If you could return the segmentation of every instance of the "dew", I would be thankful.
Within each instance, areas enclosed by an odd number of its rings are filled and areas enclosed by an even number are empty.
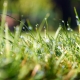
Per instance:
[[[80,23],[77,19],[77,25],[80,25]]]
[[[36,28],[37,27],[40,25],[36,24]]]
[[[62,66],[63,70],[65,67],[63,64]]]
[[[61,23],[59,23],[59,27],[61,27]]]
[[[69,31],[73,31],[70,27],[66,29]]]
[[[39,25],[37,24],[36,25],[36,29],[35,27],[36,31]]]
[[[21,34],[20,38],[23,39],[24,38]]]
[[[78,19],[78,16],[76,16],[76,19]]]
[[[29,28],[29,30],[32,30],[33,29],[30,25]]]
[[[47,43],[49,43],[51,41],[47,38],[46,37],[44,41]]]
[[[46,27],[44,25],[44,29],[46,32]]]
[[[44,26],[43,28],[45,29],[47,27]]]
[[[21,28],[24,29],[25,29],[25,27]]]
[[[44,19],[47,20],[47,18]]]
[[[56,47],[60,50],[61,50],[61,46]]]
[[[67,25],[68,26],[69,26],[68,22]]]
[[[51,51],[50,50],[50,54],[53,54],[55,52]]]
[[[17,27],[19,26],[15,27],[16,31],[19,31],[19,27]]]
[[[72,30],[70,29],[72,28],[67,28],[68,31]]]
[[[64,23],[64,20],[62,20],[62,23]]]

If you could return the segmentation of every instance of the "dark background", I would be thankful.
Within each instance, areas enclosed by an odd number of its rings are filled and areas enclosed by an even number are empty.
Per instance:
[[[10,16],[7,16],[7,20],[9,24],[9,26],[12,30],[14,25],[15,26],[20,23],[18,20],[22,20],[26,25],[26,26],[30,26],[27,24],[27,20],[29,21],[33,28],[35,28],[35,25],[38,24],[40,25],[42,21],[45,17],[48,12],[50,16],[49,15],[48,21],[49,29],[52,30],[56,30],[59,25],[59,22],[60,24],[63,19],[65,22],[65,26],[67,26],[67,20],[70,24],[71,28],[75,29],[77,25],[76,22],[76,18],[74,10],[74,7],[76,7],[77,12],[80,18],[80,1],[78,0],[50,0],[52,1],[48,0],[37,0],[39,1],[35,0],[31,1],[33,0],[7,0],[8,2],[8,9],[6,14]],[[3,6],[3,4],[4,0],[0,0],[0,14],[2,14]],[[11,25],[10,23],[11,23],[13,24]],[[9,21],[13,21],[11,22]],[[13,19],[14,18],[16,19]]]

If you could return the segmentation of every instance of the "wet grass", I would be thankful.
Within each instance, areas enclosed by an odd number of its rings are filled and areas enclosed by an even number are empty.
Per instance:
[[[7,23],[6,24],[4,23],[5,15],[3,15],[2,19],[1,27],[0,32],[0,80],[79,80],[80,78],[80,58],[80,33],[76,32],[75,33],[72,29],[68,28],[69,29],[64,31],[60,25],[56,32],[48,32],[48,26],[49,26],[47,22],[48,14],[44,19],[42,22],[42,23],[39,28],[37,26],[36,29],[33,33],[32,31],[23,33],[21,32],[22,24],[21,22],[20,26],[15,28],[15,32],[14,33],[10,32],[8,28]],[[43,31],[43,34],[41,31],[43,27],[44,23],[46,23],[46,25]],[[3,9],[3,14],[6,12],[6,9]]]
[[[69,29],[67,31],[63,31],[63,30],[60,26],[55,33],[50,33],[45,30],[44,29],[43,33],[37,31],[33,32],[31,32],[21,33],[19,27],[16,27],[16,29],[14,33],[10,32],[6,23],[5,28],[5,32],[0,34],[0,80],[74,80],[74,79],[79,77],[79,72],[80,64],[79,66],[80,58],[80,54],[79,56],[80,50],[80,34]],[[78,73],[78,77],[77,75]]]

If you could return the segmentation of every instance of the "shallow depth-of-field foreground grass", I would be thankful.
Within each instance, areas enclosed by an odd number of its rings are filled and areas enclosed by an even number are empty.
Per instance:
[[[29,31],[31,32],[21,33],[21,26],[23,25],[21,21],[21,23],[20,26],[15,28],[15,32],[14,33],[10,32],[8,28],[7,23],[5,25],[5,21],[7,9],[6,6],[7,5],[5,2],[2,17],[2,19],[0,27],[0,80],[80,80],[80,33],[72,31],[69,27],[67,31],[63,31],[63,30],[60,26],[55,33],[49,33],[48,30],[48,26],[46,18],[42,22],[39,29],[36,26],[36,30],[35,32]],[[41,30],[43,26],[45,22],[46,23],[46,27],[43,32],[42,34]]]
[[[42,35],[42,33],[38,31],[22,34],[20,33],[20,29],[17,27],[14,33],[9,32],[7,25],[6,23],[5,31],[3,33],[1,30],[0,35],[0,80],[79,80],[80,78],[80,34],[76,32],[73,32],[69,27],[68,31],[63,31],[61,27],[58,28],[58,29],[55,33],[50,35],[48,31],[47,33],[46,29]]]

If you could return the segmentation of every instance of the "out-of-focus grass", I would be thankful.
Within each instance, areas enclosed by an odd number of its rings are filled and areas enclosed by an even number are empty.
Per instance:
[[[7,79],[10,80],[63,80],[68,79],[68,80],[80,77],[76,75],[79,73],[79,69],[80,65],[79,66],[80,58],[80,54],[79,56],[80,50],[80,37],[79,33],[75,33],[75,32],[70,30],[68,31],[63,32],[62,28],[60,26],[59,28],[54,34],[47,32],[47,35],[45,32],[43,33],[32,32],[23,34],[19,34],[18,30],[19,29],[15,30],[15,34],[12,33],[8,31],[8,28],[6,24],[5,28],[6,27],[5,31],[5,35],[1,36],[3,38],[0,41],[0,75],[0,79],[3,80]]]
[[[21,28],[22,24],[21,22],[20,26],[15,28],[15,32],[13,33],[10,32],[8,28],[7,23],[5,24],[3,24],[5,16],[2,21],[3,26],[0,27],[3,29],[0,29],[0,80],[79,80],[80,78],[80,58],[80,34],[76,32],[75,33],[72,29],[68,28],[68,30],[63,31],[63,30],[60,25],[59,27],[55,33],[48,32],[48,26],[49,26],[46,21],[47,20],[42,21],[42,23],[40,27],[38,29],[37,27],[35,32],[26,32],[25,34],[21,33]],[[46,23],[46,25],[43,31],[43,34],[41,31],[44,23]],[[5,8],[3,11],[4,12]]]

